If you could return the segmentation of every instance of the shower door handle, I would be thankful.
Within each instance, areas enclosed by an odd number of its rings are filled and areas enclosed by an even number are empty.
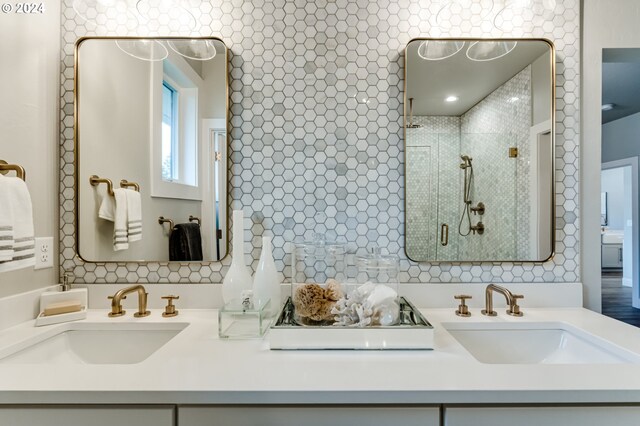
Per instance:
[[[446,246],[448,245],[449,235],[449,227],[446,223],[442,223],[441,225],[441,229],[440,242],[442,246]]]

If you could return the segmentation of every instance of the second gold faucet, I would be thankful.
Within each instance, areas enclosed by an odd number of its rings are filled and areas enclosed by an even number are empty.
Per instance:
[[[523,316],[523,314],[520,310],[517,300],[525,297],[522,295],[512,293],[507,289],[494,284],[489,284],[485,291],[485,300],[486,304],[485,309],[481,311],[482,314],[488,316],[496,316],[497,312],[493,310],[493,299],[492,294],[494,291],[502,294],[505,296],[509,309],[505,312],[512,316]]]

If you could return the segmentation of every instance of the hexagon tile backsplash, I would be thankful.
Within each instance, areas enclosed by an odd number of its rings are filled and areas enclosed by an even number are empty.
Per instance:
[[[277,266],[288,277],[286,242],[318,232],[343,234],[353,247],[375,243],[400,256],[402,282],[573,282],[579,280],[578,250],[579,226],[578,202],[579,122],[579,0],[530,0],[529,4],[508,0],[293,0],[176,0],[165,2],[118,0],[108,7],[96,1],[64,0],[62,11],[61,152],[60,226],[61,230],[60,269],[73,272],[75,282],[221,282],[230,261],[192,264],[162,263],[84,263],[75,256],[74,216],[73,65],[74,42],[81,36],[216,36],[222,38],[230,49],[230,80],[231,114],[229,183],[231,208],[245,210],[245,228],[251,228],[254,238],[247,237],[248,260],[255,267],[259,257],[262,232],[272,232]],[[404,256],[404,221],[403,110],[404,46],[414,37],[530,37],[551,39],[556,47],[556,254],[553,260],[542,264],[522,263],[413,263]]]

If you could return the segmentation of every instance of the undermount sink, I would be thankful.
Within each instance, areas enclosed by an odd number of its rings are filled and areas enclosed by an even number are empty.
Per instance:
[[[567,324],[559,322],[543,323],[506,323],[502,324],[488,323],[443,323],[443,327],[473,356],[481,363],[494,364],[615,364],[640,363],[640,356]]]
[[[25,341],[4,349],[0,353],[0,363],[9,364],[135,364],[145,360],[187,327],[188,323],[68,323]]]

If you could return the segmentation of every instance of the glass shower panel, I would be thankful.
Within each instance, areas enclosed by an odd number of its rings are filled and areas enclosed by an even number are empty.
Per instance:
[[[407,255],[414,259],[434,259],[436,255],[437,233],[437,208],[436,204],[438,188],[438,134],[426,133],[426,129],[418,128],[413,129],[409,128],[407,132],[406,161],[406,232],[412,237],[407,239],[406,248]]]
[[[459,261],[459,247],[460,237],[458,230],[462,199],[460,163],[460,136],[459,132],[438,135],[438,160],[437,223],[435,232],[438,236],[435,249],[436,253],[435,259],[439,261]],[[443,225],[448,228],[448,238],[445,246],[443,242]]]

